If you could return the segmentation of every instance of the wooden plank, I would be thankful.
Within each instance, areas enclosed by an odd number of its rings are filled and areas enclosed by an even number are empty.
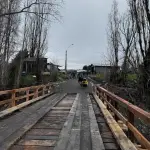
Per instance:
[[[48,135],[46,136],[51,135],[49,136],[55,135],[53,136],[57,135],[58,136],[61,130],[54,130],[52,131],[48,129],[30,129],[32,130],[28,131],[28,135],[41,135],[39,136]]]
[[[132,132],[141,145],[148,149],[150,149],[150,142],[137,130],[132,124],[128,122],[127,127],[128,125],[128,127]]]
[[[68,110],[69,112],[70,108],[71,107],[53,107],[52,110]]]
[[[0,112],[0,118],[2,118],[14,112],[15,111],[16,111],[31,104],[43,99],[51,95],[52,94],[45,94],[47,95],[41,96],[39,97],[34,99],[20,104],[16,106],[12,107]]]
[[[106,150],[118,150],[118,148],[115,143],[104,143],[104,147],[105,145]]]
[[[116,109],[106,100],[105,100],[107,104],[110,108],[117,116],[120,120],[122,120],[124,124],[127,124],[127,119]]]
[[[66,150],[79,150],[80,148],[80,135],[81,121],[81,106],[80,99],[79,99],[76,113],[74,119],[72,127],[70,136]]]
[[[137,118],[141,118],[145,123],[150,124],[150,113],[149,113],[134,105],[129,105],[128,108],[128,110],[132,112]]]
[[[24,96],[15,97],[15,101],[18,101],[27,97],[27,95],[22,95]]]
[[[18,129],[16,129],[16,132],[14,132],[7,138],[2,142],[0,144],[0,149],[5,150],[9,149],[15,142],[19,139],[31,128],[41,119],[44,115],[52,109],[52,107],[53,107],[67,95],[65,94],[60,95],[57,99],[57,100],[54,99],[51,103],[51,101],[46,105],[43,106],[43,107],[36,111],[36,113],[32,114],[28,119],[24,121],[23,125]]]
[[[102,102],[97,96],[98,95],[93,94],[94,97],[97,102],[97,103],[101,110],[111,130],[113,134],[116,139],[118,144],[122,150],[137,150],[137,149],[134,145],[127,137],[116,121],[115,121],[111,115]]]
[[[0,123],[1,126],[0,131],[0,143],[4,142],[6,139],[18,130],[23,126],[26,125],[26,119],[27,121],[29,117],[31,119],[33,114],[38,113],[39,110],[46,105],[50,104],[49,103],[53,104],[59,97],[58,96],[60,95],[55,95],[57,94],[53,95],[49,98],[47,98],[42,101],[40,101],[36,103],[35,104],[30,106],[23,109],[20,110],[22,111],[17,111],[17,113],[15,113],[8,117],[2,119]]]
[[[0,95],[3,95],[12,93],[12,90],[8,90],[4,91],[0,91]]]
[[[18,143],[18,145],[23,145],[27,146],[25,145],[30,146],[50,146],[48,147],[53,146],[54,146],[56,142],[55,140],[20,140]]]
[[[0,101],[0,106],[6,104],[11,103],[11,99],[7,99],[7,100]]]
[[[53,136],[47,135],[41,135],[43,136],[39,135],[28,135],[28,132],[27,135],[26,135],[22,138],[25,140],[57,140],[58,138],[58,136],[54,136],[53,134]]]
[[[150,124],[150,113],[145,111],[138,107],[132,104],[116,95],[112,93],[101,87],[97,86],[97,88],[101,93],[101,91],[103,92],[113,100],[119,103],[120,103],[124,104],[121,106],[125,107],[133,113],[137,118],[141,118],[144,122]]]
[[[58,142],[57,142],[55,147],[54,150],[65,150],[67,146],[69,138],[71,133],[71,129],[75,115],[79,99],[79,94],[77,94],[77,95],[71,109],[66,122],[65,123],[60,135],[59,138]]]
[[[101,137],[98,126],[94,112],[91,101],[89,95],[88,96],[88,100],[87,98],[89,108],[89,112],[90,124],[90,128],[92,143],[92,149],[95,150],[105,150],[102,138]]]
[[[43,146],[29,146],[25,145],[27,146],[18,145],[14,145],[10,150],[53,150],[53,147]]]

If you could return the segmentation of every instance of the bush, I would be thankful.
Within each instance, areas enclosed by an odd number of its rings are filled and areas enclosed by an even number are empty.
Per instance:
[[[137,75],[135,74],[128,74],[127,76],[127,80],[130,81],[138,80],[137,79]]]
[[[36,84],[36,78],[32,76],[34,75],[27,75],[25,76],[21,76],[20,86],[22,87],[27,86],[31,86]]]
[[[96,78],[103,80],[104,80],[104,74],[102,73],[100,74],[96,74]]]

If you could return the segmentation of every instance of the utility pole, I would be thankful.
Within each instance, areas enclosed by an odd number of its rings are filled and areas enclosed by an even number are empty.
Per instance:
[[[67,51],[66,49],[65,58],[65,71],[67,74]]]
[[[67,49],[65,53],[65,71],[67,74],[67,53],[69,48],[75,44],[71,44]]]

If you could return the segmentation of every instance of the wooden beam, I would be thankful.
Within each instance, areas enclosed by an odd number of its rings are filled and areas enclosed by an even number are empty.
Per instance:
[[[8,99],[6,100],[0,101],[0,106],[6,104],[11,103],[12,99]]]
[[[16,106],[12,107],[0,112],[0,118],[2,118],[14,112],[15,111],[16,111],[31,104],[38,101],[51,95],[53,93],[48,93],[50,94],[47,94],[43,96],[41,96],[32,100],[28,101],[27,101]]]
[[[138,141],[143,147],[148,149],[149,150],[150,150],[150,142],[137,130],[132,124],[128,122],[127,127],[128,125],[128,127],[132,132]]]
[[[113,134],[116,139],[118,144],[122,150],[137,150],[137,149],[134,145],[127,137],[116,121],[114,119],[107,109],[106,108],[102,102],[97,96],[98,95],[93,94],[94,97],[104,116],[104,117],[106,120]]]

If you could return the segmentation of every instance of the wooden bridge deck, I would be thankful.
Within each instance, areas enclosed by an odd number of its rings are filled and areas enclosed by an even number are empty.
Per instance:
[[[108,125],[93,95],[85,94],[69,94],[68,95],[62,94],[55,94],[50,97],[48,97],[43,100],[29,106],[21,109],[15,112],[10,115],[3,118],[0,123],[0,150],[4,150],[8,149],[13,150],[59,150],[120,150],[120,146],[119,146]]]
[[[5,100],[0,102],[0,105],[7,105],[9,108],[0,112],[0,150],[150,150],[150,142],[138,131],[134,125],[134,116],[144,120],[148,125],[150,122],[150,114],[133,105],[98,86],[93,86],[93,91],[91,87],[82,90],[78,85],[71,81],[69,86],[68,83],[62,88],[60,92],[51,95],[51,84],[32,87],[7,91],[0,91],[0,95],[12,93],[11,99]],[[127,116],[124,116],[122,112],[117,110],[120,106],[125,108],[128,114]],[[21,92],[21,94],[25,94],[17,97],[17,92]],[[25,102],[19,104],[22,100],[23,98]]]

